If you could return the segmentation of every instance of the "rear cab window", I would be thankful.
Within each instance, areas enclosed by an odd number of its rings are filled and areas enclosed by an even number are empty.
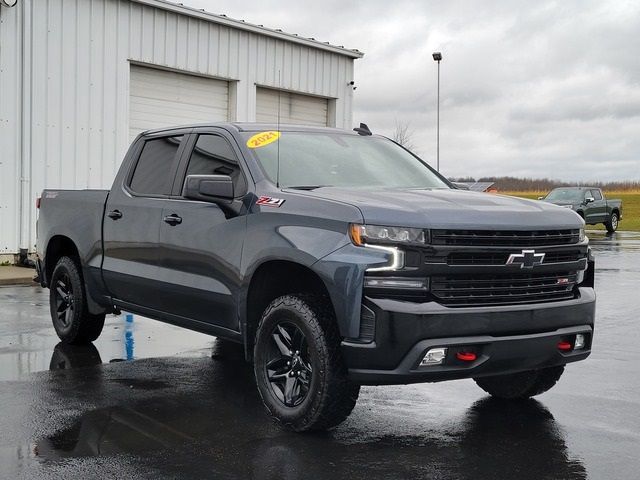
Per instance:
[[[161,196],[170,195],[177,166],[179,148],[183,139],[184,135],[178,135],[148,139],[145,142],[128,184],[129,189],[137,195],[150,196]]]

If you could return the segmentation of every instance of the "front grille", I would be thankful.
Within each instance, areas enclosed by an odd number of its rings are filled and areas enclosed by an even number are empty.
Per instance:
[[[447,264],[454,266],[501,266],[505,265],[510,254],[509,252],[452,252],[447,257]],[[544,258],[543,264],[548,264],[572,262],[576,262],[586,257],[586,253],[576,250],[569,251],[547,252]]]
[[[578,275],[574,272],[559,273],[494,275],[456,276],[432,277],[431,288],[431,293],[441,304],[449,306],[496,305],[545,302],[571,299],[575,297],[574,290]]]
[[[508,246],[523,247],[553,245],[564,245],[575,244],[579,242],[579,229],[561,230],[517,231],[465,230],[431,230],[431,245],[470,246]]]

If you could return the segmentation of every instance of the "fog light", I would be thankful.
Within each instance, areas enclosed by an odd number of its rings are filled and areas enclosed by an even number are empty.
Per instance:
[[[584,348],[586,339],[584,334],[577,334],[575,339],[574,346],[574,350],[579,350]]]
[[[447,348],[432,348],[425,354],[421,362],[420,361],[420,366],[428,366],[442,364],[446,358]]]

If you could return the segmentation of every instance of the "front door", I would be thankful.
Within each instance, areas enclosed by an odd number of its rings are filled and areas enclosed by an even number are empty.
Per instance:
[[[206,174],[221,174],[231,176],[234,182],[234,191],[237,197],[243,196],[247,190],[246,178],[238,161],[238,154],[229,139],[221,133],[201,133],[193,136],[191,152],[184,156],[184,164],[176,180],[174,191],[179,196],[165,200],[160,227],[159,273],[160,291],[159,295],[163,311],[180,316],[239,332],[237,313],[237,294],[240,286],[239,266],[246,227],[246,215],[230,216],[214,203],[190,200],[181,197],[185,175]]]
[[[593,224],[598,223],[602,223],[605,221],[606,213],[606,202],[601,194],[600,190],[595,189],[588,191],[586,195],[592,197],[594,201],[587,205],[586,210],[587,210],[587,214],[585,219],[586,223],[590,223]]]

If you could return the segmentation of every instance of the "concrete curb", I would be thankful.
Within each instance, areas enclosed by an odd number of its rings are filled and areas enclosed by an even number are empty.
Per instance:
[[[5,286],[22,286],[26,285],[31,286],[37,286],[38,284],[32,281],[34,280],[31,279],[0,279],[0,287]]]
[[[36,275],[35,269],[11,266],[6,267],[0,267],[0,286],[19,285],[38,285],[32,280]]]

